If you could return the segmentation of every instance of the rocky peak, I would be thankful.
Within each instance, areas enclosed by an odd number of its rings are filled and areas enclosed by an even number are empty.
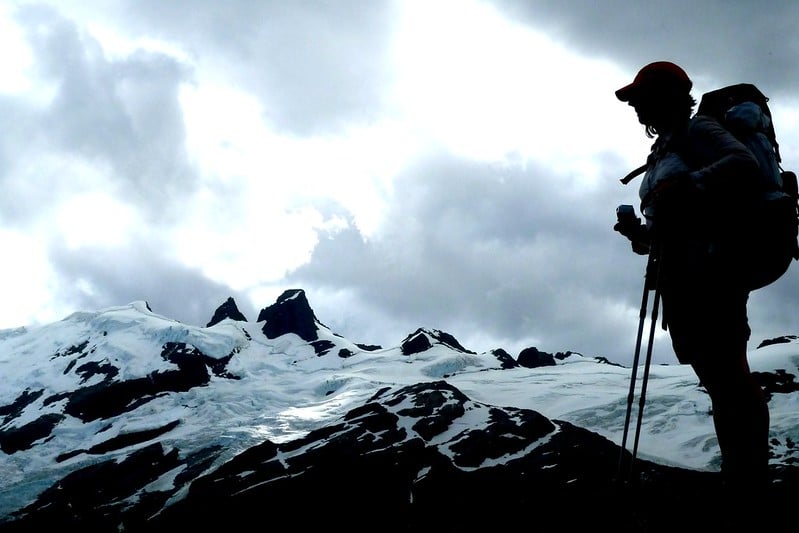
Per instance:
[[[207,323],[206,327],[210,327],[222,321],[227,318],[237,321],[247,321],[246,317],[240,312],[233,298],[228,296],[227,300],[216,309],[211,320]]]
[[[318,339],[317,326],[319,322],[309,304],[303,289],[290,289],[283,292],[278,298],[275,303],[261,310],[258,316],[257,322],[266,321],[262,329],[267,338],[273,339],[288,333],[295,333],[304,340],[310,342]]]
[[[419,353],[430,348],[435,344],[442,344],[459,351],[466,353],[475,353],[466,349],[451,334],[435,329],[431,329],[419,328],[413,333],[406,337],[401,344],[402,354],[407,355],[415,353]]]

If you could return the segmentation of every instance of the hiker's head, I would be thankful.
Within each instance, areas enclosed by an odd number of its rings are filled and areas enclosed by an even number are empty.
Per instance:
[[[620,101],[629,103],[636,110],[639,120],[646,128],[647,135],[652,136],[669,130],[689,119],[696,102],[691,95],[692,82],[684,70],[676,64],[666,61],[657,61],[644,66],[637,74],[631,83],[614,92]]]

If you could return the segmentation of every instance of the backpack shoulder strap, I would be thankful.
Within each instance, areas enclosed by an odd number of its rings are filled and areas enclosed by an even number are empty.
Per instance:
[[[628,174],[619,180],[623,184],[627,184],[635,178],[646,171],[648,165],[644,164],[628,173]]]
[[[681,153],[682,140],[684,137],[684,132],[681,131],[677,134],[667,136],[665,139],[659,136],[651,148],[650,155],[647,162],[631,171],[627,175],[620,179],[621,183],[626,185],[635,178],[645,172],[648,168],[651,161],[651,157],[657,153],[661,158],[665,153],[670,152]]]

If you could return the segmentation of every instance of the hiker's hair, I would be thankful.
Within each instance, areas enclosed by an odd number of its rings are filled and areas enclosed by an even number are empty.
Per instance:
[[[686,120],[690,119],[693,113],[693,110],[697,103],[696,99],[689,93],[682,93],[673,98],[664,99],[664,105],[672,106],[671,110],[675,116],[680,116]],[[659,133],[655,127],[651,125],[645,125],[645,132],[647,137],[653,138]]]

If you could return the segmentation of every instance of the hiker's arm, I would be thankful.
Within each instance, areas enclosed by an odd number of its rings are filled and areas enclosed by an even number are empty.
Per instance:
[[[692,122],[688,132],[689,140],[688,145],[690,152],[691,165],[696,169],[690,173],[693,183],[700,189],[713,189],[719,186],[739,188],[744,189],[746,177],[758,172],[758,162],[749,149],[713,119],[703,117],[699,117]]]
[[[627,223],[619,222],[614,225],[614,230],[626,237],[630,241],[633,252],[639,255],[645,255],[649,253],[650,243],[650,236],[646,224],[642,223],[636,217],[637,223]]]

